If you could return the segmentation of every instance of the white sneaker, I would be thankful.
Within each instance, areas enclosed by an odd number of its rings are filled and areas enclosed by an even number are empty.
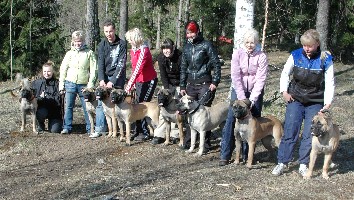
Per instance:
[[[96,138],[101,136],[102,135],[98,132],[95,132],[91,134],[88,136],[91,138]]]
[[[306,165],[304,164],[300,164],[299,170],[299,174],[302,176],[305,176],[306,172],[307,174],[308,169]]]
[[[277,176],[281,175],[286,167],[286,165],[282,163],[278,163],[278,165],[273,169],[272,173],[273,175],[277,175]]]

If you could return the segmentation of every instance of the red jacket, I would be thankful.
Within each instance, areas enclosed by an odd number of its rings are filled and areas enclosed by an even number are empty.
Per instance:
[[[157,74],[154,68],[151,53],[148,47],[144,45],[143,45],[138,49],[131,49],[130,52],[132,67],[132,73],[127,85],[125,89],[126,92],[130,92],[136,82],[147,82],[157,78]]]

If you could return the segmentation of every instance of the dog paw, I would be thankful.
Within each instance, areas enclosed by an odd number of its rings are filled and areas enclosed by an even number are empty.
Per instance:
[[[307,175],[303,176],[304,181],[305,180],[307,180],[311,179],[311,176],[308,176]]]
[[[184,152],[188,153],[192,153],[194,151],[190,149]]]
[[[322,177],[327,180],[329,180],[329,178],[328,174],[322,174]]]
[[[203,151],[199,151],[193,155],[196,157],[199,157],[203,155]]]
[[[247,167],[249,170],[254,169],[259,169],[263,168],[259,165],[247,165]]]
[[[163,145],[165,146],[167,146],[171,143],[167,142],[164,142]]]

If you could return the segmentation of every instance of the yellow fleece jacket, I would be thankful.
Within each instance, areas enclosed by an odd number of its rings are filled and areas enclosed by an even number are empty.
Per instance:
[[[66,54],[64,58],[60,67],[59,90],[64,90],[64,80],[69,81],[78,84],[87,84],[87,88],[92,88],[96,82],[97,76],[97,60],[95,55],[93,51],[89,49],[85,46],[84,46],[78,50],[73,47]]]

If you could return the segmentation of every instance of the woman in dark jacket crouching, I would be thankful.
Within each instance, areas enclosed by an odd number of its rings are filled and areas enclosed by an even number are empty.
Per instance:
[[[45,119],[48,119],[48,131],[54,133],[60,133],[62,126],[61,100],[61,96],[59,90],[59,80],[54,77],[53,66],[54,68],[54,62],[49,61],[43,65],[42,70],[42,77],[32,82],[32,87],[35,91],[35,96],[38,102],[38,107],[36,115],[38,122],[38,132],[42,133],[45,129]]]

